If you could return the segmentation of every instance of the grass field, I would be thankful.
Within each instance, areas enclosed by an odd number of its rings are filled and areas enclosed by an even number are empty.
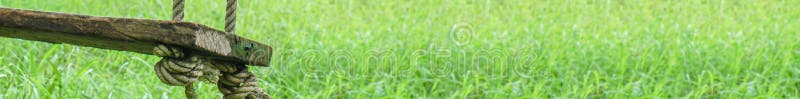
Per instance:
[[[259,84],[274,98],[499,98],[651,98],[657,97],[676,98],[800,98],[800,5],[800,0],[240,0],[239,20],[237,34],[271,45],[276,49],[271,67],[251,67],[259,79]],[[183,88],[168,86],[160,82],[152,70],[159,57],[135,53],[29,41],[0,37],[0,98],[183,98]],[[0,7],[27,9],[104,16],[169,20],[172,0],[0,0]],[[223,29],[225,0],[187,0],[186,20],[211,26],[218,29]],[[199,97],[221,98],[214,84],[197,85]]]

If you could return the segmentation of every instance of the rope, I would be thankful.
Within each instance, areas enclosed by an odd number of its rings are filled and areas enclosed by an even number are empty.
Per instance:
[[[183,19],[184,15],[183,12],[184,14],[184,0],[173,0],[173,6],[172,10],[173,8],[172,20],[175,21],[181,21]]]
[[[231,63],[219,62],[208,62],[210,67],[214,68],[220,71],[222,75],[217,83],[220,92],[224,95],[223,99],[271,99],[268,95],[264,94],[263,90],[257,86],[257,82],[256,78],[253,73],[249,72],[244,64]]]
[[[238,4],[238,0],[227,0],[225,22],[225,32],[229,34],[233,34],[236,26],[236,11],[237,7],[236,7]]]
[[[216,63],[210,63],[209,67],[210,66],[219,70],[222,75],[219,79],[217,84],[220,92],[224,94],[224,99],[245,99],[243,98],[252,99],[270,99],[270,97],[262,92],[264,91],[257,87],[257,82],[255,76],[251,72],[247,71],[247,67],[243,64],[218,62]],[[225,29],[226,34],[234,34],[234,30],[236,26],[236,11],[238,3],[238,0],[227,0],[226,10]]]
[[[223,94],[225,99],[271,99],[261,88],[258,88],[256,78],[253,73],[249,72],[244,64],[218,61],[212,61],[204,62],[194,56],[184,54],[180,49],[163,45],[159,45],[154,49],[156,55],[164,57],[159,61],[154,68],[159,79],[164,83],[174,86],[185,86],[185,93],[188,99],[197,99],[197,95],[194,91],[193,83],[197,82],[200,77],[206,77],[206,80],[212,80],[216,73],[221,74],[218,78],[216,82],[220,92]],[[228,0],[226,8],[225,30],[226,34],[233,34],[236,24],[236,15],[235,15],[237,0]],[[181,21],[183,18],[183,14],[184,0],[173,0],[173,14],[172,19],[175,21]],[[207,65],[211,69],[204,69]]]
[[[195,58],[191,58],[184,60],[173,58],[166,57],[156,63],[155,70],[157,75],[161,81],[169,85],[176,86],[185,86],[197,81],[199,76],[203,76],[202,70],[204,67],[199,60]]]
[[[154,69],[159,79],[164,83],[173,86],[184,86],[186,95],[188,99],[197,99],[197,95],[194,91],[193,83],[198,81],[198,78],[203,75],[204,67],[201,60],[194,56],[186,57],[181,50],[175,47],[170,47],[163,45],[158,45],[154,50],[156,55],[163,56],[161,60],[155,64]]]
[[[187,99],[197,99],[197,95],[193,86],[195,82],[197,82],[199,76],[202,76],[204,67],[201,63],[196,57],[192,57],[187,60],[186,59],[182,60],[178,58],[185,58],[183,54],[179,49],[172,47],[168,47],[163,45],[159,45],[155,50],[157,55],[164,56],[168,56],[161,59],[155,66],[156,73],[160,80],[164,83],[174,86],[183,86],[185,95],[186,95]],[[174,21],[181,21],[184,17],[184,0],[173,0],[172,19]]]

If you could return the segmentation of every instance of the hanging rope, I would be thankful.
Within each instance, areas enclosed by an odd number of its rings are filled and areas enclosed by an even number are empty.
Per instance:
[[[229,34],[233,34],[236,26],[236,11],[238,3],[238,0],[227,0],[226,11],[225,28],[225,32]]]
[[[184,0],[173,0],[173,17],[172,17],[174,21],[182,21],[182,20],[184,17]],[[185,91],[184,89],[185,94],[187,97],[187,99],[197,99],[197,96],[194,90],[193,83],[197,81],[196,80],[199,75],[198,76],[194,76],[194,80],[190,82],[187,82],[185,86],[184,85]],[[198,71],[202,71],[202,66],[198,66],[200,70],[195,70]],[[202,72],[198,72],[200,73],[201,76],[202,74]]]
[[[184,91],[187,99],[197,99],[197,95],[194,90],[193,84],[197,81],[199,77],[203,75],[203,69],[202,62],[198,58],[193,56],[187,58],[181,50],[177,48],[173,47],[166,46],[162,44],[157,46],[154,50],[156,54],[160,56],[164,56],[160,61],[156,63],[154,69],[159,79],[164,83],[174,86],[182,86],[186,89]],[[173,0],[173,10],[172,21],[181,21],[184,16],[184,0]]]
[[[216,82],[220,92],[223,94],[225,99],[271,99],[268,95],[264,93],[262,89],[258,87],[256,78],[253,73],[249,72],[244,64],[216,61],[208,61],[204,62],[196,57],[188,55],[184,55],[180,49],[163,45],[160,45],[155,48],[155,53],[160,56],[165,56],[156,64],[155,69],[157,75],[162,82],[174,86],[185,86],[185,93],[188,99],[197,99],[197,95],[194,91],[193,83],[197,82],[199,77],[207,77],[204,79],[211,80],[218,78],[208,76],[216,76],[221,74]],[[236,17],[235,13],[238,0],[228,0],[226,8],[225,30],[226,34],[233,34],[236,24]],[[173,0],[173,14],[172,19],[175,21],[182,21],[184,13],[183,15],[184,0]],[[205,66],[209,66],[211,68],[205,68]]]
[[[248,71],[246,66],[243,64],[232,63],[216,62],[210,62],[209,66],[218,69],[222,75],[219,80],[217,84],[220,92],[224,94],[224,99],[245,99],[243,98],[252,99],[270,99],[270,97],[262,92],[264,91],[257,87],[257,81],[255,77],[252,73]],[[226,10],[225,29],[226,34],[234,34],[234,30],[236,26],[236,11],[238,3],[238,0],[227,0]]]
[[[173,11],[172,10],[173,14],[172,19],[174,21],[182,21],[182,20],[184,16],[183,11],[184,13],[184,0],[173,0],[173,9],[172,7]]]

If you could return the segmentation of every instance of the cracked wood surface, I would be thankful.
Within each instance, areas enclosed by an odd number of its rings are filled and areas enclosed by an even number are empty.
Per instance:
[[[90,16],[25,10],[4,8],[0,8],[0,36],[60,44],[61,43],[114,50],[127,51],[153,55],[153,50],[156,45],[161,44],[180,47],[184,52],[197,54],[210,59],[240,63],[258,66],[268,66],[272,51],[272,47],[231,34],[225,34],[224,32],[199,24],[187,22],[123,18],[100,17]]]

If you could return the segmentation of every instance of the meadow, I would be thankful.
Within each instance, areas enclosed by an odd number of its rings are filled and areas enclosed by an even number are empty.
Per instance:
[[[270,67],[250,67],[259,79],[260,86],[274,98],[492,98],[499,99],[520,98],[800,98],[800,5],[800,0],[240,0],[237,34],[272,46],[275,50]],[[144,54],[91,48],[65,44],[54,44],[0,37],[0,99],[59,98],[184,98],[183,88],[169,86],[160,82],[153,71],[153,65],[161,58]],[[170,20],[172,0],[0,0],[0,7],[115,17]],[[200,23],[223,30],[225,0],[187,0],[185,21]],[[195,86],[201,98],[221,98],[215,85],[206,83]]]

